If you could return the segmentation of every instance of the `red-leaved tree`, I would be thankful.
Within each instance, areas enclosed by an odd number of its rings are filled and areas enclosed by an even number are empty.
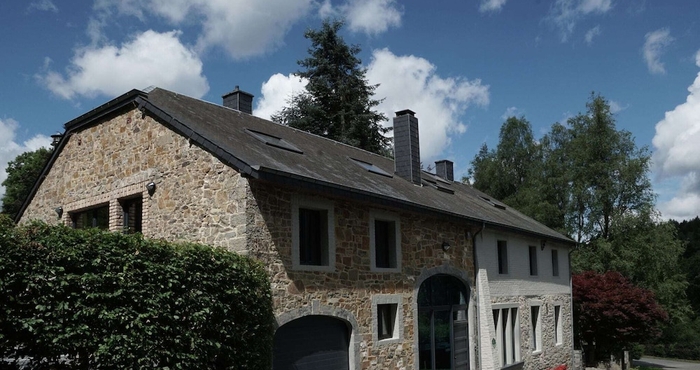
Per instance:
[[[654,295],[651,291],[634,285],[618,272],[611,271],[604,274],[590,271],[573,275],[573,297],[574,303],[575,331],[579,340],[583,340],[587,345],[587,360],[594,363],[596,359],[609,358],[610,354],[618,355],[632,344],[646,341],[660,335],[659,324],[668,319],[666,312],[656,303]]]

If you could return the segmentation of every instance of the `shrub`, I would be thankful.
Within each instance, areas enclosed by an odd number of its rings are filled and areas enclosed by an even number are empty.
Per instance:
[[[270,367],[273,327],[270,286],[263,268],[255,261],[220,249],[194,244],[176,244],[145,239],[139,235],[126,235],[95,230],[79,230],[37,223],[15,228],[6,220],[0,220],[0,300],[0,358],[29,360],[28,368],[83,368],[258,369]]]

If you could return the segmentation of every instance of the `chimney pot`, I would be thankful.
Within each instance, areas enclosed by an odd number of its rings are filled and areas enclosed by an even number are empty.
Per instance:
[[[453,162],[449,160],[441,160],[435,162],[436,175],[441,178],[447,181],[454,181]]]
[[[233,109],[238,110],[244,113],[251,114],[252,116],[253,95],[244,91],[240,90],[238,85],[236,85],[234,90],[222,96],[224,106]]]

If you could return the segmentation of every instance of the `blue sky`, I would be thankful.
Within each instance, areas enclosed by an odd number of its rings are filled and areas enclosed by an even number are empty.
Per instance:
[[[653,155],[652,180],[664,218],[694,218],[700,212],[700,2],[693,0],[548,0],[526,1],[504,0],[430,1],[363,0],[110,0],[82,1],[38,0],[0,2],[0,51],[0,168],[3,181],[6,163],[20,153],[48,143],[50,134],[63,131],[64,123],[129,90],[154,85],[220,104],[222,95],[237,86],[255,95],[255,116],[268,117],[283,106],[290,93],[303,89],[304,82],[293,76],[310,43],[302,37],[305,29],[318,27],[323,17],[332,16],[347,19],[342,34],[348,43],[361,45],[361,56],[370,83],[378,83],[377,98],[385,99],[378,109],[390,116],[399,109],[415,110],[420,123],[422,161],[428,163],[445,158],[455,161],[456,176],[465,175],[482,142],[495,147],[500,127],[508,115],[526,116],[539,138],[552,125],[585,110],[585,104],[593,90],[611,101],[619,127],[632,132],[639,146],[648,146]]]

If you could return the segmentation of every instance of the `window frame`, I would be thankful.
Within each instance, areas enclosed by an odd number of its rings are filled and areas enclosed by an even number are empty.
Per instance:
[[[400,217],[394,213],[372,210],[371,209],[369,217],[370,255],[370,271],[377,272],[401,272],[401,262],[402,258],[401,247],[401,236]],[[376,221],[381,221],[393,223],[394,227],[394,240],[393,253],[389,252],[390,258],[393,256],[395,267],[378,267],[376,255],[377,251],[376,240]]]
[[[516,303],[502,303],[500,304],[492,304],[492,320],[494,320],[494,325],[496,336],[496,349],[498,356],[500,367],[505,367],[522,361],[521,344],[520,311],[520,306]],[[508,317],[504,329],[503,316],[503,311],[508,311]],[[494,315],[494,311],[498,311],[498,319]],[[503,348],[504,340],[509,347]]]
[[[292,198],[291,222],[292,224],[292,269],[304,271],[314,271],[331,272],[335,271],[336,256],[334,204],[333,201],[314,198],[296,197]],[[326,241],[327,264],[315,265],[301,263],[300,256],[301,247],[300,242],[301,233],[300,226],[300,209],[305,209],[325,212],[326,216]]]
[[[543,348],[542,341],[542,308],[544,307],[543,302],[534,300],[529,302],[530,310],[530,329],[531,333],[530,338],[530,349],[533,354],[537,354],[541,353]],[[533,314],[535,309],[537,310],[536,315],[536,319]]]
[[[538,262],[537,247],[535,246],[530,245],[529,247],[528,245],[529,265],[529,276],[532,277],[536,277],[539,275],[538,272]]]
[[[380,294],[372,296],[372,336],[375,347],[396,343],[399,343],[403,341],[403,309],[402,296],[399,294]],[[391,337],[380,339],[379,331],[380,333],[380,320],[379,316],[380,312],[380,306],[386,306],[395,307],[395,311],[393,317],[393,332]]]
[[[497,240],[497,245],[496,252],[498,275],[509,275],[508,250],[508,244],[507,240]]]
[[[96,204],[86,208],[75,210],[69,212],[70,222],[70,226],[74,229],[80,229],[97,228],[101,230],[110,231],[110,215],[111,208],[109,202],[103,202],[105,203]],[[106,209],[107,218],[107,222],[106,227],[100,227],[95,224],[97,219],[97,212],[102,209]],[[90,216],[92,226],[86,227],[78,227],[78,219],[81,215]]]
[[[121,223],[122,232],[126,234],[143,233],[144,208],[143,203],[144,205],[142,194],[139,193],[134,196],[119,198],[118,202],[122,216]],[[133,231],[129,225],[131,222],[129,208],[133,205],[135,207],[134,228]]]
[[[560,270],[558,254],[558,249],[552,249],[551,252],[552,272],[552,276],[555,277],[559,277],[560,275]]]
[[[563,345],[563,336],[562,313],[562,306],[561,302],[554,302],[553,306],[554,332],[554,342],[555,346],[559,346]]]

